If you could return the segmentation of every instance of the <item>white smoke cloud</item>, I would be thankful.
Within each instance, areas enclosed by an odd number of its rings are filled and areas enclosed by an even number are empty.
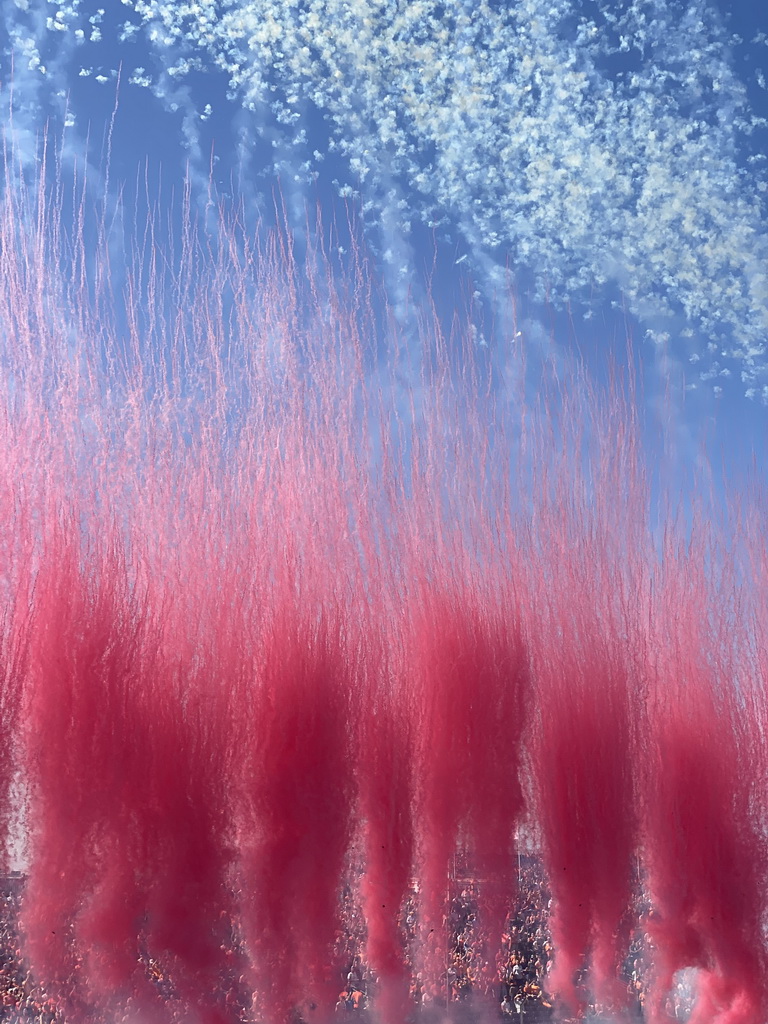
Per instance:
[[[572,0],[521,0],[515,4],[387,0],[196,0],[124,0],[127,19],[118,27],[122,42],[144,38],[158,51],[161,73],[135,72],[129,81],[151,84],[160,99],[182,105],[187,142],[199,159],[198,125],[208,108],[181,84],[190,73],[211,65],[225,73],[232,97],[253,114],[252,137],[261,139],[266,129],[283,168],[293,159],[296,180],[310,181],[316,161],[305,144],[309,119],[322,113],[329,133],[329,151],[344,159],[350,178],[337,184],[341,195],[394,196],[402,237],[413,217],[460,232],[476,266],[494,253],[531,273],[542,297],[575,299],[596,287],[620,284],[630,309],[638,316],[694,324],[699,336],[719,340],[720,358],[731,362],[752,393],[766,366],[764,337],[768,328],[768,245],[764,225],[764,183],[751,137],[766,124],[749,110],[746,87],[733,72],[735,45],[704,0],[674,6],[661,0],[597,0],[587,12]],[[74,3],[59,4],[49,35],[78,29]]]

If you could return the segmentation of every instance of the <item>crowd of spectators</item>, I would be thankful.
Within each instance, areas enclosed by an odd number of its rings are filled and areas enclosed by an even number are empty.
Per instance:
[[[483,1006],[497,1005],[501,1019],[516,1024],[544,1024],[556,1018],[561,1023],[568,1020],[547,988],[549,970],[555,957],[549,927],[551,898],[539,858],[521,855],[518,861],[517,901],[507,920],[500,951],[495,949],[483,925],[481,882],[473,878],[468,863],[455,862],[449,885],[446,919],[447,953],[445,972],[439,989],[428,990],[422,983],[417,964],[405,957],[412,973],[411,996],[414,1005],[426,1010],[433,1006],[441,1011],[448,1004],[469,1003],[472,996],[480,997]],[[364,924],[351,888],[346,888],[344,902],[347,926],[342,945],[350,970],[337,1004],[338,1013],[354,1016],[376,998],[376,977],[365,967],[359,951],[364,948]],[[627,1011],[630,1019],[644,1020],[651,945],[650,937],[644,929],[651,909],[638,881],[633,914],[638,926],[631,938],[621,977],[627,993]],[[668,996],[665,1008],[670,1019],[683,1022],[691,1016],[696,994],[691,972],[686,973]],[[417,902],[412,896],[406,905],[403,922],[408,949],[416,943]],[[591,1000],[585,985],[586,1016],[594,1020],[615,1018],[605,1008]],[[586,968],[579,980],[586,982]]]
[[[24,968],[16,922],[23,880],[17,874],[5,879],[0,890],[0,1013],[5,1020],[22,1021],[32,1021],[38,1024],[51,1024],[64,1019],[60,1010],[42,986],[36,983],[30,971]]]
[[[483,927],[482,884],[465,871],[455,870],[449,884],[446,916],[446,965],[437,987],[425,988],[417,964],[410,959],[410,950],[416,948],[418,918],[415,892],[408,898],[402,920],[406,965],[411,974],[410,994],[415,1016],[429,1020],[433,1010],[457,1019],[468,1020],[475,1001],[497,1007],[500,1021],[511,1019],[510,1024],[544,1024],[557,1016],[554,1001],[546,986],[554,954],[548,924],[551,901],[539,862],[533,857],[520,857],[517,901],[507,920],[500,949],[496,948]],[[0,886],[0,1020],[41,1024],[68,1023],[68,1017],[55,997],[24,967],[17,922],[23,891],[23,878],[10,876]],[[365,927],[354,881],[341,892],[343,929],[339,932],[335,952],[340,969],[340,987],[335,1013],[344,1020],[365,1019],[376,998],[377,979],[365,962]],[[246,980],[246,959],[234,920],[229,922],[226,953],[229,969],[211,1000],[233,1024],[258,1020]],[[648,941],[641,926],[648,909],[639,896],[636,911],[640,927],[633,937],[624,969],[630,1015],[642,1020],[646,994],[644,950]],[[685,1022],[692,1009],[693,992],[688,978],[670,995],[667,1008],[671,1018]],[[162,999],[172,1006],[175,997],[173,981],[154,959],[145,959],[145,973]],[[297,1008],[295,1024],[312,1017],[310,1005]],[[588,1014],[599,1019],[602,1007],[590,1004]],[[88,1024],[103,1024],[98,1014],[88,1014]]]
[[[474,997],[480,999],[484,1008],[495,1004],[501,1016],[514,1015],[533,1024],[549,1020],[553,1013],[553,1003],[545,989],[545,977],[552,958],[552,949],[547,923],[550,899],[538,863],[534,858],[521,857],[519,861],[517,905],[510,914],[499,951],[484,925],[482,906],[482,885],[468,873],[467,865],[455,862],[453,875],[449,882],[446,919],[446,970],[437,989],[424,986],[416,965],[409,961],[412,972],[411,995],[414,1004],[427,1011],[432,1007],[441,1010],[448,1004],[471,1004]],[[415,901],[412,897],[406,907],[404,922],[409,947],[415,944],[417,915]],[[363,979],[360,986],[365,996],[375,985],[375,979]]]

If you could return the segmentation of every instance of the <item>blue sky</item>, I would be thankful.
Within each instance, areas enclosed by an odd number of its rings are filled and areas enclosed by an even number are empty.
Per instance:
[[[188,168],[197,197],[205,197],[210,171],[221,194],[238,193],[254,216],[270,219],[276,181],[298,225],[308,204],[319,203],[328,218],[348,203],[361,212],[379,278],[395,308],[424,292],[431,267],[434,297],[447,316],[458,295],[474,296],[480,347],[487,345],[503,377],[503,341],[513,335],[511,303],[500,295],[511,280],[522,339],[532,354],[567,360],[578,350],[599,377],[608,352],[622,357],[626,329],[631,330],[651,411],[666,390],[673,396],[665,408],[681,451],[696,452],[703,431],[738,461],[762,450],[768,394],[768,173],[764,156],[768,149],[768,12],[751,0],[730,3],[647,0],[451,0],[196,0],[2,0],[0,109],[7,125],[11,110],[16,143],[32,163],[35,137],[47,121],[70,158],[88,158],[96,188],[136,180],[137,168],[149,160],[149,181],[161,206]],[[109,181],[103,167],[110,148]]]

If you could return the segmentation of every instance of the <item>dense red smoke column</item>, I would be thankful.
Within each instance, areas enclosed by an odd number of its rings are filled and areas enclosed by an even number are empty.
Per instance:
[[[558,438],[548,426],[536,440],[534,477],[541,509],[537,541],[540,556],[530,562],[531,661],[535,684],[536,721],[531,734],[531,769],[536,800],[535,820],[540,831],[553,900],[551,928],[556,960],[546,983],[570,1009],[585,1006],[589,994],[601,1005],[622,1009],[627,993],[618,976],[628,947],[638,830],[635,779],[641,694],[631,653],[641,609],[636,564],[648,556],[640,517],[646,501],[644,483],[637,461],[630,416],[617,381],[607,403],[599,398],[584,379],[576,379],[564,404],[562,432]],[[584,465],[585,445],[590,453]]]
[[[24,760],[31,807],[31,870],[25,902],[24,927],[30,956],[39,971],[75,1006],[82,993],[73,990],[78,975],[72,930],[80,910],[100,877],[105,808],[112,806],[120,787],[121,753],[127,742],[120,711],[127,697],[124,689],[136,656],[135,643],[128,630],[120,630],[125,600],[124,579],[109,558],[92,558],[78,547],[74,525],[63,510],[52,508],[64,521],[52,531],[51,546],[44,551],[36,583],[36,602],[24,724]]]
[[[711,534],[698,522],[684,556],[670,544],[665,548],[666,572],[649,620],[648,661],[650,670],[648,763],[644,804],[644,850],[654,910],[648,927],[652,937],[656,984],[652,1008],[655,1019],[663,1019],[663,1001],[676,971],[689,966],[700,967],[699,996],[692,1019],[697,1022],[713,1020],[753,1024],[766,1019],[766,968],[763,928],[765,861],[764,823],[755,814],[753,782],[760,769],[754,758],[764,743],[764,726],[755,715],[754,680],[740,675],[744,660],[739,647],[747,645],[743,620],[729,618],[740,602],[733,602],[734,575],[722,553],[714,563]]]
[[[413,617],[413,685],[418,694],[417,815],[420,862],[420,901],[425,983],[437,988],[445,972],[447,931],[443,919],[451,860],[460,836],[473,855],[478,877],[484,881],[484,919],[490,950],[499,948],[503,924],[515,887],[515,832],[524,806],[519,771],[528,694],[526,652],[515,622],[515,607],[494,608],[492,594],[483,601],[468,587],[457,588],[454,594],[431,593],[422,587]]]
[[[36,606],[24,732],[26,777],[30,792],[30,862],[23,926],[29,959],[77,1015],[88,1002],[105,1008],[130,998],[145,1009],[160,1012],[160,997],[136,963],[141,948],[173,971],[175,988],[186,1005],[197,1006],[204,1019],[218,1019],[206,1010],[207,997],[224,966],[216,929],[221,909],[228,905],[225,874],[232,859],[230,814],[226,803],[227,751],[230,715],[210,686],[193,641],[195,624],[178,605],[165,604],[158,585],[150,597],[160,606],[153,610],[140,574],[125,561],[120,534],[93,509],[91,523],[97,536],[87,545],[78,542],[79,522],[66,512],[74,497],[61,485],[49,514],[52,530],[36,581]]]
[[[94,691],[75,685],[79,650],[72,650],[72,623],[77,623],[87,644],[99,642],[91,639],[82,583],[77,572],[77,553],[62,535],[55,551],[48,551],[45,567],[39,575],[35,628],[35,646],[28,685],[27,734],[36,747],[26,758],[35,775],[29,782],[35,815],[31,854],[35,869],[26,894],[26,911],[23,922],[29,956],[42,975],[63,994],[74,979],[74,960],[68,948],[68,932],[82,899],[88,875],[87,838],[94,806],[100,800],[91,780],[87,761],[91,737],[70,728],[70,721],[79,715],[78,699],[93,700]],[[37,736],[49,738],[45,745],[38,745]],[[94,666],[83,665],[83,676]]]
[[[619,657],[611,659],[599,651],[604,642],[600,636],[579,641],[560,649],[554,666],[543,658],[536,660],[539,690],[538,727],[532,765],[539,797],[537,811],[554,905],[551,927],[557,960],[547,983],[571,1008],[586,1003],[587,987],[577,992],[573,982],[587,955],[591,961],[591,987],[600,1001],[616,1006],[625,1001],[616,977],[628,937],[625,919],[631,902],[635,819],[629,705],[626,693],[626,670]]]
[[[261,676],[249,714],[250,749],[244,757],[244,790],[252,799],[243,819],[243,910],[246,935],[255,959],[255,974],[267,1017],[281,1020],[308,998],[329,1014],[335,1000],[332,951],[339,914],[338,897],[345,854],[349,843],[354,792],[353,764],[349,756],[350,690],[339,624],[320,617],[316,625],[303,622],[301,612],[284,605],[276,608],[263,638]]]
[[[402,659],[403,644],[402,629],[391,628],[385,637],[370,625],[371,631],[366,638],[370,653],[359,719],[354,729],[360,790],[359,814],[364,830],[365,865],[361,886],[362,907],[367,928],[366,959],[379,978],[378,1010],[386,1024],[399,1024],[409,1012],[409,984],[412,976],[406,960],[405,938],[401,920],[413,873],[414,848],[413,785],[415,724],[411,680]],[[392,625],[399,620],[394,609],[390,609]]]

